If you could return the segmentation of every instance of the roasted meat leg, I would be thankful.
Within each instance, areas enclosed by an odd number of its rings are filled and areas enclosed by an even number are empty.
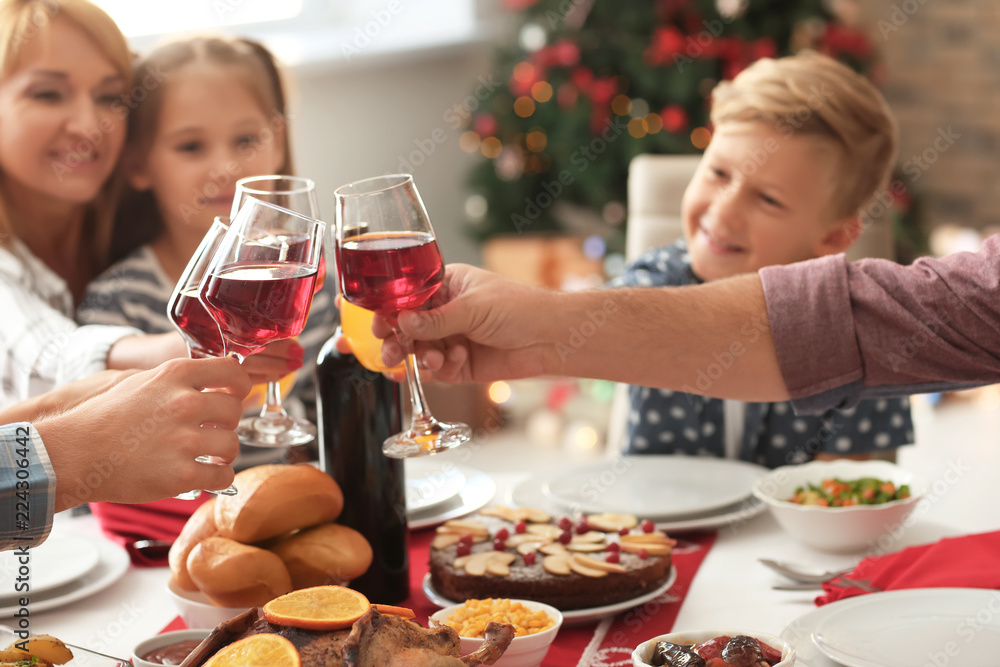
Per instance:
[[[342,655],[344,667],[463,667],[483,664],[490,665],[498,659],[513,638],[514,632],[512,626],[492,623],[487,627],[487,639],[482,648],[460,659],[459,639],[454,630],[444,625],[427,629],[416,623],[396,616],[380,614],[375,608],[356,622],[350,634],[343,644]]]

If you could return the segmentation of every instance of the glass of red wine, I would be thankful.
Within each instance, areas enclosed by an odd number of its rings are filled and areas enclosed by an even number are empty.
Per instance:
[[[168,302],[167,315],[184,339],[188,349],[189,356],[193,359],[224,356],[225,352],[224,343],[219,326],[201,303],[198,296],[200,283],[210,260],[214,255],[229,228],[229,219],[217,217],[187,264]],[[200,496],[201,490],[193,490],[176,496],[181,499],[194,499]],[[209,492],[215,494],[234,495],[238,492],[235,486],[230,485],[227,489]],[[216,463],[208,457],[196,457],[201,463]]]
[[[325,222],[249,197],[240,209],[210,262],[199,286],[199,298],[219,325],[225,345],[226,354],[242,362],[271,342],[300,335],[308,316],[320,262]]]
[[[411,176],[406,173],[365,179],[336,189],[336,254],[342,297],[355,305],[393,319],[400,311],[418,309],[441,287],[444,273],[443,261],[427,213]],[[447,450],[471,440],[471,430],[466,424],[441,422],[433,417],[428,408],[416,368],[415,358],[411,349],[404,359],[412,409],[410,429],[386,439],[382,453],[393,458],[429,455]]]
[[[284,447],[305,444],[313,441],[316,435],[316,426],[307,420],[289,415],[282,404],[281,389],[279,381],[270,381],[267,386],[265,402],[259,415],[242,419],[237,429],[241,442],[258,447]],[[284,175],[264,175],[243,178],[237,181],[232,213],[234,219],[248,198],[271,203],[311,218],[318,218],[319,214],[314,181],[308,178]],[[316,293],[323,288],[326,272],[324,255],[321,251],[315,289]]]

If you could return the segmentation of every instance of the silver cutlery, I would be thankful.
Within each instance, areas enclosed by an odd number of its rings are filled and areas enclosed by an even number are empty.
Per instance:
[[[837,570],[825,571],[819,571],[798,565],[764,558],[758,559],[763,565],[793,581],[805,584],[819,584],[850,572],[854,569],[852,566]]]
[[[814,590],[820,589],[823,583],[829,583],[835,586],[847,588],[856,588],[868,592],[882,592],[883,589],[873,586],[866,580],[861,580],[851,579],[842,575],[838,575],[823,582],[812,583],[800,582],[785,584],[777,584],[772,587],[773,590],[795,591]]]

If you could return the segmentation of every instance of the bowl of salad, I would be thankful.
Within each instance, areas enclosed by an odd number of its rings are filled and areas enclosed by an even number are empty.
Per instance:
[[[779,467],[759,479],[753,489],[754,495],[765,503],[777,521],[789,534],[813,548],[833,552],[851,552],[884,550],[888,544],[879,544],[884,536],[897,537],[909,524],[908,518],[924,493],[924,488],[911,474],[893,463],[885,461],[834,460]]]

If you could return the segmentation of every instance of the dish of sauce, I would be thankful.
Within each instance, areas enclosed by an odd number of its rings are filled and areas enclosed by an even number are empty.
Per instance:
[[[141,656],[142,659],[152,663],[167,665],[180,665],[183,661],[201,642],[200,640],[183,640],[178,642],[166,645],[152,650]]]

